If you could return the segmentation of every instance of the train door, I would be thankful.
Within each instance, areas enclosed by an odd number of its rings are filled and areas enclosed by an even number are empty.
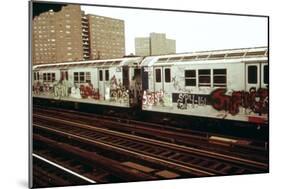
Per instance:
[[[171,67],[163,67],[162,71],[163,75],[163,91],[169,93],[172,91],[172,87],[174,86],[172,86],[171,77],[172,77],[171,74]]]
[[[65,80],[68,81],[68,70],[60,70],[60,79],[61,81]]]
[[[261,66],[261,88],[268,88],[269,82],[269,74],[268,63],[262,63]]]
[[[246,64],[246,91],[250,91],[252,89],[258,90],[261,86],[260,69],[260,63],[252,63],[250,64]]]
[[[154,67],[154,92],[158,92],[162,90],[163,90],[163,80],[162,75],[163,77],[162,68],[163,67]]]
[[[129,89],[129,70],[128,66],[123,66],[122,69],[122,79],[123,77],[122,83],[123,87],[126,87],[124,88]]]
[[[99,80],[98,84],[100,99],[103,100],[105,99],[105,88],[104,84],[105,78],[105,70],[103,69],[98,69]]]
[[[60,70],[60,76],[61,86],[62,84],[61,89],[61,95],[62,97],[66,97],[69,96],[70,92],[71,92],[70,89],[70,85],[68,81],[68,70],[62,69],[64,70]]]
[[[141,89],[141,81],[142,83],[141,78],[141,69],[139,68],[135,68],[134,71],[135,86],[134,87],[135,93],[135,97],[138,97],[140,95]]]

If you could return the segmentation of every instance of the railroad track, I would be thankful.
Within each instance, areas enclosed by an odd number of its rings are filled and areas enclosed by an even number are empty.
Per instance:
[[[255,161],[268,162],[268,151],[266,142],[258,141],[251,141],[244,139],[233,138],[229,138],[229,136],[222,136],[210,133],[207,133],[183,129],[144,122],[123,119],[106,116],[103,116],[86,113],[76,112],[78,111],[51,109],[44,109],[36,107],[34,110],[35,114],[46,115],[46,114],[55,117],[63,117],[63,119],[74,120],[76,122],[88,124],[90,125],[94,124],[98,124],[108,129],[123,132],[154,139],[159,140],[170,142],[181,145],[189,146],[202,149],[211,150],[217,152],[244,158],[250,159]]]
[[[267,172],[268,168],[267,164],[246,159],[229,156],[204,150],[202,150],[155,140],[110,130],[91,126],[84,124],[56,118],[34,114],[34,129],[40,130],[44,132],[52,133],[53,137],[55,135],[63,136],[79,142],[85,143],[105,149],[106,148],[117,153],[136,158],[148,161],[150,164],[153,163],[158,162],[158,166],[163,165],[169,169],[172,173],[178,173],[180,176],[187,177],[223,175],[253,173]]]
[[[54,187],[70,185],[82,185],[96,183],[96,182],[83,176],[60,165],[45,158],[40,155],[34,153],[32,154],[33,160],[33,173],[34,179],[33,177],[34,184],[33,182],[33,187],[43,187],[54,186]]]
[[[46,137],[35,133],[33,137],[36,145],[34,149],[34,153],[57,164],[62,167],[71,171],[76,173],[90,184],[91,183],[104,183],[123,182],[145,180],[150,180],[151,177],[142,173],[139,173],[123,166],[122,168],[118,162],[99,155],[95,152],[89,150],[90,146],[83,144],[74,143],[74,141],[67,138],[62,137],[57,141],[55,135],[51,137]],[[40,180],[40,178],[37,179]]]

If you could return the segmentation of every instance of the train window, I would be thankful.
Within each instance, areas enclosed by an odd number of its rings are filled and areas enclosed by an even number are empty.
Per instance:
[[[157,82],[161,82],[161,69],[155,69],[156,81]]]
[[[103,71],[101,70],[99,70],[99,80],[102,81],[103,81]]]
[[[40,79],[39,74],[39,72],[37,72],[37,80],[39,80]]]
[[[78,72],[74,72],[74,83],[78,83],[79,81],[78,76]]]
[[[34,78],[32,79],[37,80],[37,76],[35,71],[34,74]]]
[[[256,84],[257,82],[257,66],[248,66],[248,83],[251,84]]]
[[[264,56],[266,52],[267,51],[254,51],[250,52],[247,52],[246,54],[247,58],[249,56]]]
[[[51,81],[51,73],[47,73],[47,81]]]
[[[244,56],[245,52],[233,52],[235,53],[231,53],[227,54],[227,58],[231,58],[242,57]]]
[[[52,73],[51,77],[51,81],[54,82],[55,80],[55,73]]]
[[[214,69],[213,72],[213,84],[214,82],[213,86],[216,87],[226,87],[226,77],[227,79],[226,69]]]
[[[184,57],[172,57],[170,58],[169,58],[168,62],[179,61]]]
[[[196,70],[185,70],[185,86],[196,86]]]
[[[122,61],[113,61],[111,65],[119,65],[121,62]]]
[[[129,84],[129,67],[127,66],[123,66],[122,70],[123,74],[122,72],[123,82],[123,86],[126,88],[128,88]]]
[[[86,82],[89,83],[91,82],[91,73],[90,72],[86,72]]]
[[[268,65],[265,65],[263,68],[263,80],[264,84],[268,84],[269,80],[269,74]]]
[[[165,82],[167,83],[171,82],[171,69],[169,68],[165,68]]]
[[[198,71],[199,81],[199,87],[202,86],[206,87],[210,87],[211,85],[211,74],[210,69],[203,69]]]
[[[45,73],[43,73],[43,81],[47,81],[47,74]]]
[[[167,58],[160,58],[156,61],[159,62],[165,62],[169,59]]]
[[[65,79],[68,80],[68,71],[65,71]]]
[[[208,58],[209,55],[208,54],[206,55],[199,55],[198,54],[197,59],[204,59]]]
[[[212,56],[211,54],[209,58],[211,59],[215,59],[224,58],[225,56],[225,54],[212,54]]]
[[[109,81],[109,70],[105,70],[105,81]]]
[[[186,56],[184,57],[183,57],[182,61],[193,60],[191,59],[196,59],[197,56]]]
[[[80,82],[79,80],[80,83],[85,82],[85,73],[84,72],[80,72],[79,75],[79,76]]]

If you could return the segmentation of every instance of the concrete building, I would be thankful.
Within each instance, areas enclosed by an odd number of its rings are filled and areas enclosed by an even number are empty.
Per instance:
[[[90,14],[88,16],[87,14],[89,24],[90,44],[91,50],[90,55],[91,59],[100,59],[119,58],[124,56],[125,54],[125,46],[124,21],[122,20],[107,17]]]
[[[61,11],[57,12],[49,11],[41,14],[33,19],[33,64],[41,64],[55,62],[68,61],[79,60],[83,60],[83,49],[81,19],[81,11],[80,6],[74,5],[70,5],[62,7]]]
[[[33,53],[33,64],[41,64],[59,62],[94,59],[106,59],[123,57],[125,53],[124,21],[90,14],[86,15],[84,14],[79,5],[66,5],[68,6],[63,6],[61,10],[57,12],[51,10],[47,12],[42,13],[34,18],[32,23],[33,31],[32,47]]]
[[[166,38],[166,34],[162,33],[150,33],[150,36],[148,37],[139,37],[135,38],[135,54],[141,56],[156,55],[165,54],[169,54],[176,53],[176,41],[172,39],[168,39]]]
[[[135,38],[135,54],[139,56],[146,56],[151,54],[150,51],[150,38],[146,37],[137,37],[139,38]]]

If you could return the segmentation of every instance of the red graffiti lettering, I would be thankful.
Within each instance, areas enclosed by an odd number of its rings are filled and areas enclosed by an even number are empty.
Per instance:
[[[97,100],[101,97],[100,96],[98,90],[95,89],[95,87],[94,89],[92,85],[80,85],[80,93],[82,98],[91,98]]]
[[[253,88],[248,91],[250,92],[242,91],[233,91],[231,95],[226,95],[226,89],[217,89],[211,93],[210,98],[211,96],[211,103],[214,109],[219,110],[223,110],[228,111],[231,115],[235,115],[240,112],[239,111],[239,107],[244,107],[242,108],[250,109],[252,112],[262,114],[267,114],[268,112],[268,89],[264,89],[260,88],[260,89],[256,91],[256,90],[257,89]]]

